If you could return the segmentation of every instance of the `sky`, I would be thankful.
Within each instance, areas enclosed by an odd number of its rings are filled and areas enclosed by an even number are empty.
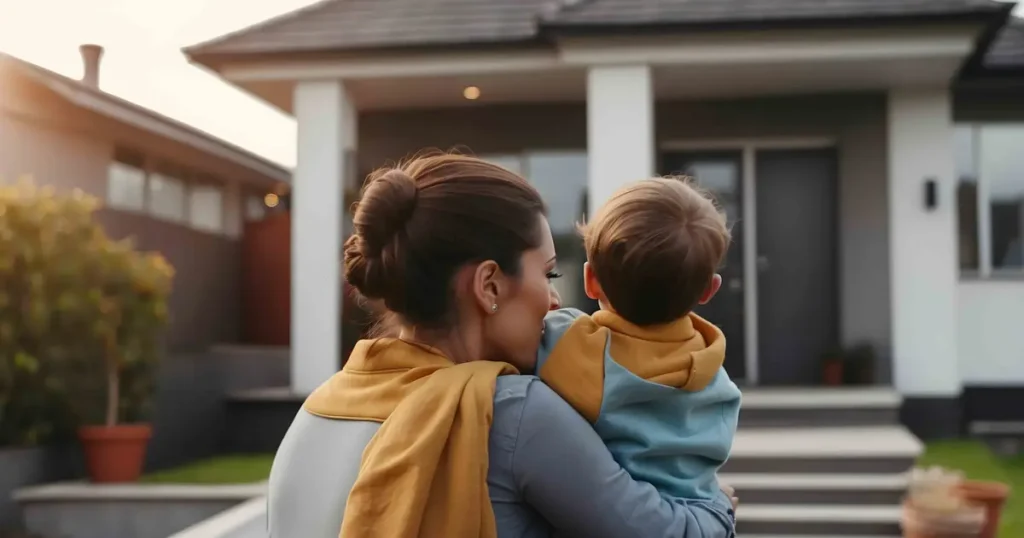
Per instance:
[[[189,64],[181,52],[182,48],[311,4],[317,0],[31,0],[0,0],[0,50],[7,53],[73,78],[81,78],[82,64],[78,46],[83,43],[97,43],[105,48],[100,75],[101,89],[206,131],[286,166],[295,164],[295,125],[292,119],[228,84],[202,68]],[[1023,4],[1015,13],[1024,17]]]
[[[181,51],[182,47],[198,43],[312,3],[317,0],[0,0],[0,51],[76,79],[82,76],[82,62],[78,47],[81,43],[97,43],[105,48],[100,71],[100,85],[103,90],[194,126],[286,166],[295,164],[295,124],[291,118],[221,80],[203,68],[189,64]]]

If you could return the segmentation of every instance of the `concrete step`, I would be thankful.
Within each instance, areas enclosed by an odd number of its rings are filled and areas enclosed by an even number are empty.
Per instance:
[[[737,511],[737,534],[746,538],[752,535],[813,536],[845,537],[852,536],[897,536],[901,535],[900,524],[901,510],[899,506],[881,505],[852,506],[840,505],[741,505]]]
[[[825,426],[856,426],[891,425],[899,423],[899,410],[903,399],[896,391],[887,387],[847,388],[847,387],[832,388],[753,388],[744,390],[739,424],[741,428]]]
[[[907,471],[924,448],[921,442],[903,426],[862,426],[864,427],[740,429],[737,433],[730,458],[722,473],[765,473],[778,474],[801,473],[824,474],[848,473],[871,474],[895,474]]]
[[[752,504],[861,505],[887,505],[900,504],[907,485],[906,474],[779,474],[755,473],[751,474],[722,474],[719,479],[736,489],[738,495],[745,507]]]

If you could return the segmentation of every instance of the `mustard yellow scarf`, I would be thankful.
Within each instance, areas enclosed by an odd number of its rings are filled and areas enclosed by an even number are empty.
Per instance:
[[[359,475],[348,497],[340,538],[496,538],[496,525],[486,482],[488,467],[488,437],[493,415],[493,400],[497,376],[519,373],[507,363],[478,361],[456,365],[437,350],[395,339],[358,341],[344,369],[312,393],[303,406],[308,412],[325,418],[379,421],[383,423],[363,453]]]

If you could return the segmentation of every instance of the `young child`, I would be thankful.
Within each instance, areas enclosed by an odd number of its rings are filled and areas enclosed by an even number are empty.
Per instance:
[[[723,215],[708,198],[682,179],[661,178],[637,182],[618,191],[598,212],[595,218],[582,228],[588,260],[583,269],[587,296],[600,302],[600,310],[591,317],[571,308],[554,311],[545,319],[545,331],[538,357],[537,374],[592,423],[616,459],[635,478],[650,482],[665,496],[690,500],[720,499],[717,471],[728,458],[737,425],[741,394],[722,367],[726,349],[724,335],[718,328],[692,312],[697,305],[707,303],[719,289],[722,277],[715,273],[727,251],[731,236]]]

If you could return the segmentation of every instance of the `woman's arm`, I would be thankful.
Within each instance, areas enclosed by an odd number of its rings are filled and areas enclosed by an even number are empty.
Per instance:
[[[629,537],[728,538],[734,535],[733,513],[729,499],[723,492],[716,501],[671,501],[662,497],[652,485],[634,480],[613,458],[590,424],[547,386],[538,381],[531,383],[525,399],[512,462],[513,473],[523,499],[552,525],[557,535],[618,538]]]

